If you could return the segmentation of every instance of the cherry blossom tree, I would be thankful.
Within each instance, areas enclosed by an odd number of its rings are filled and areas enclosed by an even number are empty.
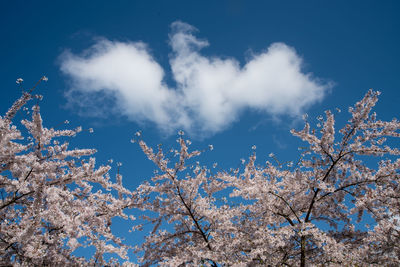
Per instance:
[[[134,227],[140,230],[149,223],[153,225],[144,242],[135,250],[142,253],[141,263],[145,266],[156,264],[167,266],[305,266],[313,265],[330,266],[400,266],[400,223],[399,150],[389,146],[396,143],[393,139],[399,137],[400,122],[395,119],[388,121],[377,120],[376,114],[371,111],[378,99],[379,92],[370,91],[350,109],[350,119],[339,131],[335,132],[335,115],[330,111],[325,111],[325,118],[321,117],[317,129],[312,129],[307,121],[303,130],[292,130],[293,135],[302,139],[307,145],[301,153],[298,161],[282,164],[275,160],[262,166],[257,165],[255,152],[241,168],[214,173],[193,160],[201,151],[189,151],[189,142],[180,136],[178,140],[180,149],[165,153],[160,146],[155,152],[139,136],[135,139],[149,159],[155,163],[158,169],[151,181],[146,181],[137,188],[138,200],[135,206],[143,211],[143,224]]]
[[[110,166],[96,167],[95,158],[91,157],[96,151],[92,149],[69,149],[67,140],[83,130],[80,127],[72,130],[57,130],[43,126],[38,104],[33,105],[31,119],[23,119],[20,124],[13,124],[17,112],[25,109],[28,101],[41,96],[31,95],[36,86],[20,97],[0,120],[0,191],[1,195],[0,208],[0,266],[78,266],[116,264],[127,258],[127,246],[123,244],[121,239],[113,235],[110,228],[113,218],[117,216],[128,219],[123,210],[131,205],[133,198],[132,193],[122,186],[122,178],[118,173],[116,182],[112,182],[109,175]],[[92,247],[92,258],[76,257],[73,252],[80,248]],[[107,261],[103,256],[107,253],[116,254],[121,258],[117,260],[109,257]],[[48,80],[44,76],[39,82]],[[18,79],[16,83],[22,83],[22,79]],[[20,131],[19,127],[26,127]]]
[[[110,165],[95,166],[94,149],[69,149],[68,139],[82,131],[81,127],[71,130],[59,130],[44,127],[37,102],[33,105],[30,119],[23,119],[19,124],[14,121],[27,109],[28,101],[40,97],[32,94],[35,86],[20,97],[0,120],[0,265],[31,266],[75,266],[136,265],[129,262],[129,247],[125,241],[112,233],[112,220],[117,217],[132,220],[133,231],[145,231],[145,239],[133,248],[142,266],[311,266],[400,266],[400,167],[399,150],[393,146],[400,135],[400,121],[379,121],[372,110],[378,99],[379,92],[370,91],[350,109],[350,119],[339,131],[335,131],[335,114],[330,111],[325,111],[325,117],[320,117],[315,130],[307,121],[303,130],[292,130],[292,134],[306,143],[295,162],[280,163],[276,157],[262,165],[257,162],[255,152],[238,168],[216,172],[200,164],[195,158],[205,151],[190,150],[190,142],[180,133],[178,139],[178,148],[166,151],[160,146],[154,150],[145,143],[139,133],[134,139],[146,155],[157,167],[153,177],[143,183],[133,192],[122,186],[122,177],[118,171],[114,183],[110,177]],[[125,213],[129,207],[141,215],[137,220]],[[89,257],[78,257],[76,251],[80,248],[87,249]]]

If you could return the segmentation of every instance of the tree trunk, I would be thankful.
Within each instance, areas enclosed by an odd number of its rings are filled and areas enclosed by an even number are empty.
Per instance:
[[[305,267],[305,260],[306,262],[305,255],[305,248],[306,240],[304,236],[301,236],[301,252],[300,267]]]

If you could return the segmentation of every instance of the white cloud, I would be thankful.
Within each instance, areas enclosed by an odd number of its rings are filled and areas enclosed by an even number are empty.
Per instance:
[[[302,59],[296,53],[294,49],[282,43],[274,43],[265,51],[254,56],[242,66],[233,58],[204,57],[199,51],[208,45],[207,40],[201,40],[192,34],[197,30],[190,25],[180,22],[176,22],[171,25],[170,44],[173,52],[170,57],[170,62],[175,88],[166,86],[164,69],[154,60],[145,44],[138,42],[120,42],[103,39],[79,56],[66,51],[61,58],[61,70],[71,78],[72,87],[68,93],[70,100],[82,107],[95,104],[98,98],[112,97],[113,110],[137,122],[150,121],[166,132],[178,129],[183,129],[194,134],[212,134],[224,129],[237,119],[244,109],[261,111],[275,116],[285,114],[295,116],[300,115],[306,107],[321,100],[329,86],[321,83],[310,74],[302,73]],[[79,98],[72,99],[74,93],[79,93]]]

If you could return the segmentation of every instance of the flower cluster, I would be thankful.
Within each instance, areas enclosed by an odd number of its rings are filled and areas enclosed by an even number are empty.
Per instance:
[[[179,137],[180,150],[175,160],[166,157],[160,148],[156,153],[142,141],[138,142],[145,153],[160,169],[151,180],[142,184],[136,191],[141,201],[136,205],[145,215],[141,218],[153,224],[144,242],[136,250],[144,253],[141,261],[143,265],[159,264],[167,266],[293,266],[297,265],[304,266],[312,264],[320,266],[360,266],[381,265],[398,266],[400,262],[400,183],[400,167],[399,150],[386,144],[386,138],[400,137],[400,122],[394,120],[387,122],[378,120],[371,111],[377,100],[378,92],[370,91],[350,111],[351,117],[347,124],[337,133],[335,129],[335,119],[332,112],[327,111],[324,117],[318,116],[319,130],[312,129],[309,123],[300,131],[292,130],[293,135],[299,137],[308,144],[297,164],[280,164],[276,166],[269,162],[264,166],[256,166],[256,153],[252,154],[243,169],[235,169],[212,174],[210,170],[193,161],[191,157],[199,155],[198,151],[190,152],[186,141]],[[363,219],[363,213],[373,219],[373,227],[368,228]],[[382,159],[374,169],[372,163],[365,156]],[[145,229],[145,224],[137,229]],[[276,156],[271,152],[270,157]]]
[[[349,110],[351,118],[338,132],[335,125],[335,116],[330,110],[318,118],[317,130],[306,121],[303,130],[292,130],[292,134],[302,139],[306,145],[297,161],[281,164],[273,153],[268,154],[276,163],[267,162],[262,167],[256,164],[256,145],[252,147],[252,155],[235,169],[223,170],[201,166],[196,159],[203,151],[190,151],[190,141],[183,138],[184,132],[178,132],[178,148],[165,153],[160,145],[157,149],[150,148],[142,139],[140,131],[133,139],[157,168],[152,178],[144,182],[133,192],[124,187],[120,173],[121,163],[117,163],[117,177],[113,183],[109,174],[110,166],[96,166],[93,149],[69,149],[67,140],[82,131],[81,127],[71,130],[57,130],[43,126],[39,106],[33,106],[31,119],[22,120],[20,124],[14,124],[15,116],[33,98],[30,91],[23,94],[0,120],[0,266],[75,266],[134,265],[127,261],[129,247],[111,232],[112,218],[119,217],[133,221],[132,231],[146,231],[145,240],[132,249],[139,255],[139,263],[145,266],[305,266],[309,265],[328,266],[400,266],[400,150],[392,146],[394,139],[400,137],[400,122],[395,119],[391,121],[378,121],[372,110],[380,94],[371,90]],[[84,258],[74,256],[77,248],[94,247],[92,257]],[[142,215],[137,219],[124,213],[129,207]],[[25,138],[19,128],[24,126],[29,134]],[[118,259],[108,258],[107,253],[118,255]],[[369,219],[369,226],[365,221],[365,213]]]
[[[95,153],[95,149],[69,149],[67,139],[74,136],[81,131],[80,127],[74,130],[59,130],[44,128],[38,104],[32,107],[32,118],[22,120],[21,124],[13,124],[15,115],[33,96],[29,93],[24,93],[12,106],[4,117],[0,117],[0,266],[86,266],[90,264],[113,264],[115,259],[106,260],[103,256],[107,253],[116,254],[123,259],[127,259],[127,246],[123,244],[121,239],[113,235],[110,229],[113,217],[129,218],[124,213],[125,209],[131,206],[134,198],[132,193],[122,186],[121,175],[117,177],[117,183],[111,182],[109,175],[110,166],[96,167],[95,158],[90,157]],[[93,257],[89,259],[74,256],[73,252],[80,247],[95,247]],[[24,126],[29,134],[24,138],[17,126]],[[45,76],[41,80],[48,80]],[[21,78],[16,82],[22,82]]]

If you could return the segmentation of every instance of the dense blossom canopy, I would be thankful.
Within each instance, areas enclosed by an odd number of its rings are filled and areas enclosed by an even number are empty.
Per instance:
[[[32,109],[32,118],[22,120],[21,125],[12,123],[17,113],[33,97],[32,90],[23,94],[0,120],[0,189],[2,196],[0,204],[0,265],[44,266],[67,265],[129,265],[130,247],[111,232],[112,219],[117,216],[133,220],[133,231],[149,231],[142,243],[134,247],[141,265],[186,266],[303,266],[311,265],[344,266],[384,265],[397,267],[400,263],[400,224],[399,149],[388,146],[394,143],[392,139],[400,136],[400,123],[395,119],[389,122],[378,120],[371,111],[378,99],[379,93],[371,90],[349,110],[351,116],[346,125],[336,132],[334,114],[328,110],[320,119],[319,129],[314,129],[307,121],[303,130],[292,130],[292,134],[307,143],[296,161],[282,164],[275,160],[262,166],[257,165],[255,151],[242,167],[214,173],[194,160],[204,151],[189,151],[190,142],[180,133],[178,140],[179,149],[166,152],[159,146],[156,152],[144,142],[139,133],[134,139],[158,169],[150,180],[143,182],[134,192],[124,188],[119,173],[113,183],[109,176],[110,166],[96,167],[93,149],[69,149],[66,140],[82,130],[59,130],[44,128],[37,103]],[[90,259],[75,256],[74,251],[79,248],[95,247],[95,251]],[[130,208],[142,215],[137,219],[127,216],[123,211]],[[108,253],[119,255],[119,260],[104,256]],[[23,125],[27,130],[17,129]]]
[[[176,160],[167,159],[160,147],[156,153],[139,138],[138,142],[146,155],[158,166],[159,172],[152,178],[152,182],[145,182],[136,190],[144,201],[138,206],[144,211],[151,211],[153,216],[143,217],[154,224],[154,228],[137,250],[145,252],[141,262],[145,265],[158,264],[169,266],[187,265],[192,266],[206,265],[215,266],[298,266],[315,265],[348,266],[381,265],[396,266],[400,264],[400,201],[399,173],[400,161],[397,157],[400,151],[385,144],[386,138],[399,137],[400,123],[395,119],[389,122],[377,120],[376,114],[371,111],[378,99],[379,92],[370,91],[354,107],[349,109],[351,116],[347,124],[336,133],[334,114],[326,110],[326,118],[320,117],[320,130],[312,129],[308,122],[302,131],[292,130],[292,134],[309,144],[302,152],[298,161],[285,164],[266,162],[265,166],[257,166],[255,152],[249,159],[243,168],[233,169],[212,174],[197,163],[189,164],[191,158],[199,155],[200,151],[189,152],[188,142],[179,137],[180,151],[175,151]],[[377,166],[371,167],[366,156],[376,159]],[[364,213],[374,223],[367,225]]]
[[[122,244],[121,239],[113,235],[110,227],[112,218],[117,216],[128,218],[122,211],[132,203],[132,193],[122,187],[121,175],[117,175],[117,183],[112,183],[108,174],[109,166],[95,167],[95,158],[89,156],[95,153],[95,149],[69,149],[66,138],[74,136],[83,129],[65,130],[48,129],[43,126],[38,104],[33,106],[31,120],[24,119],[20,122],[27,130],[26,138],[12,121],[18,111],[33,97],[30,90],[14,103],[4,117],[0,117],[0,190],[1,194],[0,211],[0,265],[42,266],[69,265],[85,265],[89,263],[84,258],[74,257],[71,253],[80,247],[86,248],[92,246],[96,249],[90,263],[104,265],[103,254],[108,253],[115,253],[123,258],[127,258],[126,246]],[[21,83],[23,79],[18,79],[16,83]],[[46,76],[40,80],[47,81]],[[111,258],[110,263],[116,261]]]

